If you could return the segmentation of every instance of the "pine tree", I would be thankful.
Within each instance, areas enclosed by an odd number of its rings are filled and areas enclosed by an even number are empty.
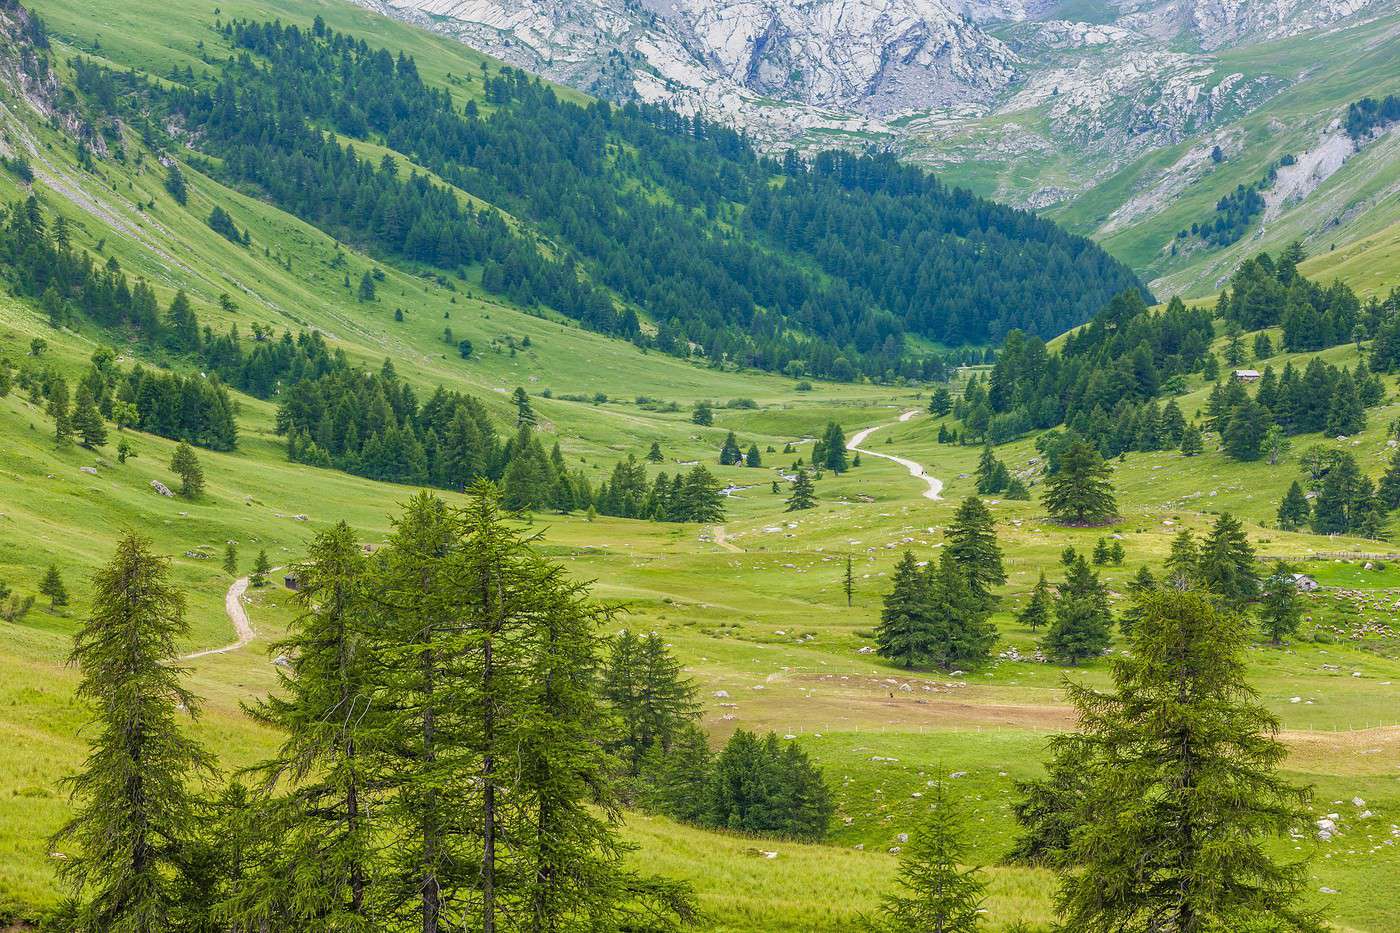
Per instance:
[[[1269,425],[1267,411],[1253,399],[1247,399],[1233,410],[1222,431],[1222,438],[1227,453],[1234,459],[1244,461],[1253,461],[1260,458],[1265,434]]]
[[[1330,436],[1348,436],[1359,432],[1364,429],[1366,421],[1365,412],[1358,394],[1356,384],[1350,373],[1345,371],[1333,384],[1328,405],[1324,431]]]
[[[1267,331],[1259,331],[1255,338],[1253,348],[1255,360],[1265,360],[1273,355],[1274,349],[1272,341]]]
[[[1007,486],[1010,480],[1007,469],[1003,463],[995,457],[990,446],[984,446],[976,470],[977,481],[976,486],[977,492],[982,495],[989,495],[1003,491]]]
[[[1018,615],[1018,620],[1035,632],[1043,625],[1047,624],[1050,620],[1053,607],[1053,602],[1043,569],[1028,602]]]
[[[39,593],[49,598],[51,611],[68,605],[69,597],[59,571],[56,565],[51,563],[39,586]]]
[[[249,927],[288,920],[320,929],[370,930],[385,920],[373,916],[367,896],[375,876],[373,751],[387,736],[386,712],[375,704],[375,669],[369,646],[377,635],[368,590],[369,565],[348,525],[342,522],[314,537],[305,561],[296,566],[301,612],[272,650],[287,659],[288,669],[278,668],[280,690],[247,708],[256,721],[284,733],[281,747],[253,770],[261,777],[260,817],[276,830],[277,843],[253,872],[253,879],[235,899],[233,914]]]
[[[1053,518],[1060,522],[1078,524],[1093,524],[1107,521],[1117,515],[1117,507],[1109,479],[1111,472],[1094,447],[1084,441],[1076,440],[1061,454],[1058,471],[1046,479],[1046,490],[1041,499]]]
[[[1294,480],[1291,484],[1285,496],[1280,505],[1277,515],[1279,527],[1284,530],[1293,531],[1305,526],[1311,519],[1311,507],[1298,481]],[[1385,488],[1385,479],[1383,478],[1381,489]]]
[[[988,620],[989,603],[972,589],[963,567],[945,547],[937,564],[928,569],[926,618],[929,622],[927,648],[930,661],[947,671],[960,666],[977,666],[987,661],[998,638],[997,628]]]
[[[885,896],[876,926],[891,933],[922,931],[929,933],[969,933],[981,927],[985,886],[976,868],[962,868],[967,861],[968,849],[956,808],[948,796],[944,781],[935,781],[925,796],[927,812],[901,852],[897,883],[900,891]]]
[[[1092,551],[1091,556],[1092,563],[1097,566],[1103,565],[1109,562],[1109,551],[1106,537],[1100,537],[1097,541]]]
[[[270,563],[265,549],[260,549],[255,560],[253,572],[250,578],[251,585],[257,588],[266,587],[268,580],[268,575],[271,569]]]
[[[687,723],[678,732],[669,751],[663,751],[659,744],[654,744],[642,763],[641,802],[645,807],[679,821],[703,825],[710,822],[709,795],[712,766],[712,757],[705,732],[693,723]]]
[[[824,454],[822,461],[817,463],[814,455],[814,465],[828,469],[838,474],[845,472],[848,468],[846,442],[844,434],[840,425],[833,421],[828,423],[822,439],[822,447]]]
[[[727,466],[736,465],[742,462],[743,456],[733,432],[731,431],[726,436],[719,454],[719,464]]]
[[[88,386],[85,382],[78,387],[76,399],[70,422],[72,428],[77,434],[83,447],[94,450],[107,444],[107,430]]]
[[[186,181],[178,164],[172,161],[168,168],[164,184],[167,190],[175,201],[182,206],[187,203],[188,195]]]
[[[724,521],[725,510],[719,483],[703,465],[697,465],[684,475],[675,509],[675,520],[684,522],[717,523]]]
[[[173,453],[169,469],[181,479],[180,494],[186,498],[195,499],[201,497],[204,486],[204,477],[202,468],[192,448],[186,443],[182,441]]]
[[[55,376],[49,381],[46,411],[54,421],[55,442],[61,446],[67,444],[71,438],[73,428],[71,419],[69,390],[66,381],[60,376]]]
[[[695,719],[699,712],[694,684],[682,676],[682,667],[670,653],[661,637],[655,633],[640,636],[625,629],[612,639],[609,652],[603,662],[601,692],[618,723],[616,737],[610,744],[626,761],[629,776],[636,777],[641,773],[644,756],[654,747],[663,753],[669,752],[680,731]]]
[[[974,596],[988,606],[995,601],[991,594],[991,588],[1006,582],[1001,550],[996,536],[994,519],[984,503],[977,496],[966,498],[959,506],[952,521],[945,532],[945,544],[944,553],[950,555],[967,581]]]
[[[374,279],[367,269],[362,275],[358,288],[357,297],[360,302],[372,302],[376,300],[376,288]],[[401,316],[396,309],[396,318],[401,320]]]
[[[744,466],[751,468],[756,468],[762,466],[760,451],[756,443],[751,445],[744,458]]]
[[[1184,457],[1193,457],[1199,455],[1203,449],[1201,430],[1194,424],[1188,424],[1183,430],[1179,449]]]
[[[1306,792],[1288,785],[1277,772],[1287,750],[1277,739],[1278,721],[1254,700],[1242,658],[1247,636],[1244,621],[1217,607],[1207,594],[1166,588],[1144,597],[1144,621],[1134,629],[1128,652],[1113,661],[1113,692],[1070,684],[1070,698],[1078,714],[1081,734],[1057,743],[1057,750],[1076,756],[1089,781],[1070,818],[1077,823],[1064,858],[1055,860],[1060,879],[1059,909],[1065,928],[1086,931],[1248,929],[1267,916],[1271,929],[1314,932],[1324,929],[1317,915],[1298,903],[1309,877],[1304,863],[1278,864],[1265,848],[1270,836],[1286,840],[1288,832],[1309,819]]]
[[[852,556],[848,554],[846,557],[842,588],[846,598],[848,607],[852,606],[854,587],[853,562]]]
[[[929,412],[934,415],[940,417],[948,415],[953,409],[951,394],[946,386],[939,386],[932,394],[930,399]]]
[[[530,402],[529,397],[523,387],[517,387],[513,394],[513,402],[516,408],[516,427],[526,426],[533,427],[537,425],[537,419]]]
[[[693,410],[691,419],[694,424],[701,426],[709,426],[713,425],[713,414],[711,406],[707,403],[703,402],[699,402],[695,406]]]
[[[928,611],[930,581],[919,565],[911,551],[906,551],[896,567],[892,579],[892,591],[884,598],[880,621],[875,630],[877,654],[908,669],[912,669],[927,662],[932,650],[932,622]]]
[[[1208,535],[1202,540],[1197,563],[1197,581],[1201,586],[1225,600],[1230,605],[1238,607],[1257,596],[1259,588],[1258,572],[1255,565],[1255,553],[1240,522],[1229,513],[1221,513]]]
[[[665,459],[658,442],[653,441],[647,454],[646,458],[649,462],[656,463],[662,463]]]
[[[816,503],[814,486],[809,475],[804,468],[799,468],[793,480],[791,494],[787,500],[785,511],[789,512],[809,509],[815,507]]]
[[[1380,500],[1386,509],[1393,510],[1400,507],[1400,449],[1391,458],[1391,459],[1378,485],[1377,494]]]
[[[1144,565],[1137,572],[1127,587],[1132,599],[1128,609],[1121,613],[1119,619],[1120,630],[1126,635],[1131,634],[1136,625],[1140,622],[1143,614],[1142,596],[1157,588],[1157,581],[1148,567]]]
[[[223,568],[225,572],[232,576],[236,576],[238,571],[238,566],[237,547],[234,541],[230,540],[226,542],[225,553],[223,563]]]
[[[94,576],[92,613],[75,636],[70,662],[82,673],[77,693],[94,715],[91,748],[83,770],[65,781],[77,806],[74,814],[53,840],[52,846],[65,854],[58,871],[74,892],[73,919],[75,928],[123,933],[158,933],[176,928],[187,845],[197,832],[199,813],[190,782],[213,771],[213,762],[177,722],[177,714],[198,715],[199,701],[181,684],[185,671],[176,664],[176,643],[188,634],[183,596],[169,581],[169,565],[141,538],[130,534],[119,541],[112,561]]]
[[[1301,624],[1303,613],[1303,607],[1295,578],[1296,568],[1281,560],[1275,566],[1273,572],[1264,580],[1262,597],[1259,608],[1260,624],[1274,646],[1280,645],[1284,638],[1296,634]]]
[[[1054,606],[1054,618],[1042,646],[1047,656],[1056,661],[1076,665],[1082,660],[1099,656],[1109,644],[1112,621],[1105,588],[1082,556],[1077,556],[1068,568],[1066,581],[1060,587]]]
[[[1199,571],[1200,550],[1190,529],[1182,529],[1173,539],[1165,565],[1170,579],[1180,584],[1189,584],[1195,582]]]

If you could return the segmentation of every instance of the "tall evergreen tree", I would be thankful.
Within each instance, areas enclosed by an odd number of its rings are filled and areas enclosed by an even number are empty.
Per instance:
[[[181,479],[180,494],[186,498],[195,499],[201,497],[204,487],[204,475],[197,456],[189,445],[182,441],[173,453],[169,469]]]
[[[225,572],[232,576],[236,576],[238,569],[237,547],[234,541],[230,540],[226,542],[223,564],[223,568]]]
[[[1060,879],[1059,909],[1066,927],[1096,933],[1127,930],[1205,931],[1250,928],[1265,917],[1273,929],[1312,932],[1324,929],[1317,915],[1299,902],[1308,878],[1305,863],[1278,863],[1265,847],[1269,837],[1281,837],[1308,820],[1307,793],[1288,784],[1277,772],[1287,750],[1277,739],[1278,721],[1258,703],[1247,681],[1242,657],[1247,635],[1243,620],[1220,608],[1205,594],[1166,588],[1145,596],[1143,622],[1134,629],[1129,652],[1114,661],[1112,693],[1072,684],[1069,695],[1079,717],[1080,734],[1059,745],[1060,750],[1090,763],[1088,786],[1073,816],[1078,825],[1071,835],[1066,858],[1056,861]]]
[[[1258,595],[1259,579],[1255,561],[1255,553],[1240,522],[1229,513],[1221,513],[1208,535],[1202,540],[1197,565],[1197,579],[1201,586],[1214,593],[1237,608]]]
[[[534,412],[528,395],[523,387],[517,387],[513,394],[513,402],[516,408],[516,427],[525,426],[534,427],[537,423],[537,417]]]
[[[1280,560],[1263,583],[1263,592],[1259,608],[1260,624],[1274,646],[1280,645],[1284,638],[1296,634],[1301,624],[1303,613],[1303,607],[1295,577],[1296,568]]]
[[[1187,424],[1183,430],[1180,443],[1180,450],[1183,456],[1188,457],[1198,456],[1203,451],[1203,445],[1201,431],[1195,424]]]
[[[1291,484],[1279,507],[1277,515],[1279,527],[1284,530],[1294,531],[1308,524],[1311,516],[1311,507],[1298,481],[1294,480]]]
[[[1042,500],[1053,518],[1061,522],[1079,524],[1094,524],[1107,521],[1117,515],[1117,508],[1109,478],[1111,471],[1093,446],[1083,440],[1076,440],[1060,455],[1058,471],[1048,477]]]
[[[79,385],[71,418],[71,427],[76,432],[83,447],[94,450],[107,444],[107,430],[92,394],[86,383]]]
[[[75,893],[70,911],[75,929],[114,933],[158,933],[179,928],[181,869],[189,842],[196,835],[199,813],[191,782],[213,772],[212,760],[177,723],[178,714],[198,715],[199,701],[182,683],[184,671],[176,665],[176,643],[188,634],[183,595],[169,580],[169,562],[155,554],[146,540],[131,534],[119,539],[113,559],[94,577],[92,612],[76,635],[70,662],[82,672],[77,694],[91,709],[95,730],[84,769],[66,782],[78,808],[52,842],[66,857],[59,863],[61,875]]]
[[[1200,549],[1191,531],[1183,528],[1173,539],[1165,564],[1169,579],[1179,585],[1196,583],[1199,571]]]
[[[275,827],[276,845],[268,849],[230,910],[248,928],[288,922],[307,928],[369,932],[386,924],[388,916],[376,913],[368,897],[377,869],[375,834],[386,830],[372,818],[376,810],[373,749],[388,740],[385,712],[376,704],[376,673],[372,647],[377,632],[368,594],[369,565],[349,526],[342,522],[313,538],[305,561],[295,566],[301,610],[285,637],[271,647],[288,665],[278,668],[280,690],[248,707],[253,719],[285,735],[278,750],[254,769],[262,784],[258,814],[269,830]]]
[[[845,595],[848,607],[852,606],[854,587],[853,562],[853,557],[849,554],[846,556],[842,588]]]
[[[49,598],[51,611],[67,605],[69,601],[67,590],[56,564],[51,564],[40,583],[39,593]]]
[[[1099,656],[1109,645],[1112,620],[1105,587],[1082,556],[1076,556],[1068,568],[1066,580],[1060,587],[1054,606],[1054,618],[1042,645],[1047,656],[1056,661],[1077,665],[1080,661]]]
[[[901,852],[897,893],[885,895],[876,925],[878,929],[890,931],[925,931],[929,933],[969,933],[981,928],[985,887],[976,868],[965,868],[969,849],[957,814],[943,781],[934,781],[932,790],[924,796],[928,810]]]
[[[271,569],[271,565],[265,549],[260,549],[255,560],[253,571],[250,577],[250,584],[257,588],[266,587],[268,580],[268,575]]]
[[[741,464],[743,455],[734,434],[731,430],[726,436],[721,448],[719,456],[719,464],[727,466]]]
[[[880,621],[875,630],[877,653],[909,670],[926,663],[932,652],[932,622],[928,613],[929,593],[929,581],[911,551],[905,551],[893,574],[891,592],[884,598]]]
[[[804,468],[799,467],[792,483],[791,493],[786,502],[785,511],[789,512],[809,509],[815,507],[816,503],[814,486],[809,475]]]
[[[947,416],[953,409],[951,394],[946,386],[939,386],[931,395],[929,407],[929,413],[939,417]]]
[[[836,473],[844,473],[848,468],[848,462],[845,436],[840,425],[834,422],[829,422],[822,438],[822,448],[824,455],[822,462],[817,466],[824,467]]]
[[[1043,569],[1028,602],[1018,615],[1018,620],[1029,627],[1033,633],[1038,631],[1041,626],[1046,624],[1050,621],[1053,608],[1053,602]]]
[[[663,753],[669,752],[677,735],[699,715],[695,684],[683,677],[680,663],[671,655],[660,635],[653,632],[643,636],[624,630],[614,637],[602,667],[602,694],[618,723],[617,737],[613,745],[626,760],[629,776],[640,775],[643,759],[654,747]]]
[[[976,495],[965,499],[956,510],[952,523],[946,528],[944,553],[950,555],[967,581],[973,595],[989,606],[994,600],[991,594],[992,587],[1005,583],[1006,576],[995,530],[995,521],[985,504]]]

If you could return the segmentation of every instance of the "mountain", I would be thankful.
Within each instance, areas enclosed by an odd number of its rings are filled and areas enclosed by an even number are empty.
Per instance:
[[[1376,189],[1394,180],[1376,167],[1342,170],[1364,141],[1336,138],[1351,102],[1400,90],[1396,60],[1400,12],[1382,0],[873,0],[641,0],[529,0],[521,5],[482,0],[358,0],[363,6],[431,28],[528,69],[604,97],[656,102],[739,127],[765,149],[884,146],[982,194],[1041,211],[1098,240],[1165,289],[1203,293],[1217,288],[1243,257],[1222,244],[1177,243],[1178,230],[1206,220],[1220,198],[1265,176],[1287,154],[1299,161],[1270,202],[1268,216],[1252,218],[1250,251],[1283,246],[1287,235],[1317,250],[1357,238],[1400,216],[1391,204],[1360,225]],[[1342,191],[1320,207],[1309,196],[1335,175]]]

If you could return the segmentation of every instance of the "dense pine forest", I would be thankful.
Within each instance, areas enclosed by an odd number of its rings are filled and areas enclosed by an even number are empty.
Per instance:
[[[117,108],[152,138],[164,137],[165,116],[199,130],[199,147],[218,160],[198,163],[209,172],[250,189],[338,236],[390,258],[456,272],[479,265],[482,286],[522,304],[548,306],[591,328],[671,352],[777,371],[842,379],[924,375],[924,363],[905,348],[906,333],[952,344],[993,341],[1017,327],[1048,337],[1089,317],[1114,294],[1141,287],[1132,273],[1090,243],[1030,214],[974,198],[884,154],[823,153],[812,161],[761,159],[742,135],[656,107],[575,104],[518,70],[457,79],[482,83],[485,108],[423,83],[412,60],[327,29],[238,22],[224,25],[224,34],[241,52],[210,74],[174,73],[164,86],[77,60],[78,86],[99,106]],[[383,143],[432,171],[436,179],[383,158],[376,163],[356,152],[356,141]],[[492,208],[473,208],[443,181],[529,221],[548,238],[535,237]]]

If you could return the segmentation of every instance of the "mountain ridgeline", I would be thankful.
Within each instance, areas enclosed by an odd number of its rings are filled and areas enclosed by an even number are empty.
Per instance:
[[[1014,327],[1047,337],[1088,319],[1115,294],[1142,286],[1132,272],[1095,245],[1029,213],[980,199],[881,153],[821,153],[812,160],[761,158],[742,134],[658,107],[566,102],[540,81],[514,69],[450,79],[467,97],[424,83],[412,59],[330,30],[318,21],[310,31],[276,23],[223,23],[223,36],[237,51],[210,73],[173,72],[167,84],[75,60],[79,87],[91,101],[120,111],[149,137],[175,146],[165,127],[184,126],[206,157],[197,166],[387,260],[469,276],[479,270],[481,286],[526,307],[552,308],[591,329],[680,356],[703,355],[708,361],[831,378],[927,377],[932,363],[911,353],[906,336],[918,336],[951,345],[997,341]],[[436,176],[361,155],[355,144],[384,144]],[[449,185],[488,203],[478,208]]]

